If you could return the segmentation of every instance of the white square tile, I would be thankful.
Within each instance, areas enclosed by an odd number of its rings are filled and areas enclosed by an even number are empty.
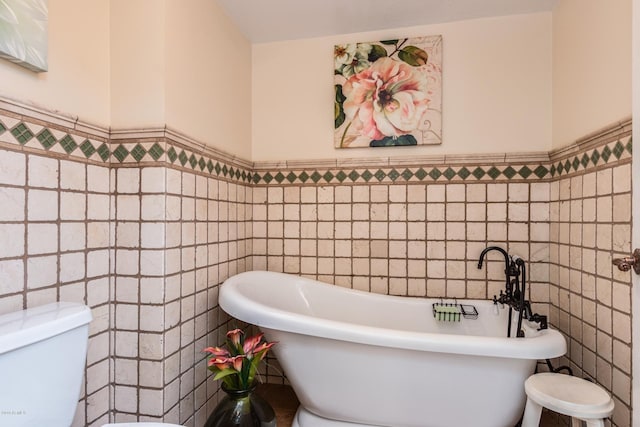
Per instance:
[[[126,275],[137,275],[139,271],[138,262],[139,264],[139,251],[134,250],[116,249],[116,273]]]
[[[60,282],[64,283],[82,279],[85,277],[85,256],[84,252],[76,252],[74,253],[69,253],[60,255]]]
[[[6,260],[4,261],[0,260],[0,282],[2,285],[0,288],[0,294],[8,294],[21,291],[25,288],[24,279],[24,262],[21,258],[16,260]]]
[[[141,248],[153,249],[164,248],[165,240],[165,224],[161,222],[155,223],[151,222],[141,223],[140,229],[141,239]]]
[[[101,250],[89,251],[87,254],[87,277],[96,277],[108,274],[110,264],[109,251],[105,249],[106,250]]]
[[[82,220],[86,218],[86,197],[84,193],[60,192],[60,220]]]
[[[55,256],[35,257],[30,257],[27,261],[27,286],[29,289],[33,289],[52,285],[57,283],[58,279],[57,275],[58,271],[58,257],[54,255]]]
[[[116,224],[116,243],[117,247],[124,248],[136,248],[140,247],[139,238],[140,240],[140,227],[139,223],[135,222],[120,222]]]
[[[87,194],[87,219],[94,220],[108,220],[110,217],[110,197],[105,194]]]
[[[45,190],[35,190],[31,189],[28,193],[28,204],[27,213],[29,221],[55,221],[58,217],[58,192]]]
[[[161,193],[165,192],[166,185],[165,181],[166,177],[166,169],[162,167],[148,167],[142,169],[141,176],[141,191],[144,193]]]
[[[182,195],[189,196],[195,196],[195,175],[187,172],[182,173]]]
[[[109,169],[105,167],[91,165],[87,165],[87,190],[89,191],[101,193],[109,193],[110,189],[110,176]]]
[[[23,185],[26,183],[26,156],[21,153],[17,153],[9,151],[0,150],[0,184]]]
[[[28,186],[35,187],[58,188],[59,168],[58,160],[45,157],[34,155],[30,155],[28,160],[29,164],[29,173]]]
[[[142,250],[140,254],[140,274],[146,276],[164,276],[164,250]]]
[[[25,205],[25,193],[24,189],[0,187],[0,205],[3,209],[0,209],[0,221],[24,221]],[[57,206],[57,198],[56,200],[56,208]]]
[[[142,202],[141,211],[142,209],[141,219],[144,221],[157,221],[165,219],[165,195],[142,195]]]
[[[117,189],[118,193],[123,194],[135,194],[139,192],[140,188],[140,170],[137,168],[117,168]]]
[[[119,220],[140,220],[140,200],[139,196],[129,195],[118,195],[117,197],[116,218]]]
[[[25,253],[25,228],[24,224],[0,224],[0,243],[0,258],[4,258],[20,256]]]
[[[60,188],[68,190],[78,190],[82,191],[86,189],[86,184],[87,180],[86,173],[86,165],[82,163],[60,160]]]
[[[86,247],[86,236],[85,223],[75,223],[64,222],[60,224],[60,251],[81,250]]]
[[[88,248],[99,248],[108,247],[110,244],[110,226],[108,222],[91,222],[87,224],[87,244]]]

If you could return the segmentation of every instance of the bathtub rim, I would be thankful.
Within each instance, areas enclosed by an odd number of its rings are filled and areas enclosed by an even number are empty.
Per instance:
[[[295,281],[295,287],[308,282],[331,287],[336,286],[297,275],[275,272],[255,270],[237,274],[227,279],[220,287],[219,298],[220,307],[228,314],[240,320],[260,327],[330,339],[384,347],[399,348],[410,350],[504,358],[531,359],[547,359],[561,356],[566,353],[566,342],[561,333],[554,329],[539,331],[535,336],[522,339],[516,338],[461,335],[438,333],[403,331],[393,329],[362,325],[315,317],[303,314],[295,313],[272,307],[248,298],[241,290],[242,283],[262,277],[264,282],[264,274],[275,280],[289,279]],[[339,292],[355,293],[364,297],[371,295],[375,297],[379,295],[353,289],[338,287]],[[269,315],[263,318],[257,314],[266,311]],[[382,296],[392,298],[405,298],[386,295]],[[464,300],[468,301],[488,301],[486,300]]]

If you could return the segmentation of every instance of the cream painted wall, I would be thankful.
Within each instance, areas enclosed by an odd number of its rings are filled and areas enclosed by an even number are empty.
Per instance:
[[[183,0],[167,0],[167,18],[165,39],[166,51],[166,122],[170,127],[186,132],[189,136],[212,146],[248,160],[251,155],[251,45],[224,13],[216,1],[206,0],[191,0],[186,8]]]
[[[550,150],[551,137],[551,12],[464,21],[444,24],[303,40],[253,45],[253,101],[252,160],[257,161],[273,160],[426,155],[464,153],[525,152]],[[365,41],[434,34],[443,34],[443,144],[439,146],[346,149],[335,150],[333,140],[333,46],[337,43]]]
[[[165,87],[166,73],[165,35],[166,31],[166,0],[110,0],[111,21],[109,31],[111,38],[110,52],[111,92],[111,126],[116,129],[155,127],[165,126],[166,120],[166,92]]]
[[[561,0],[553,11],[553,148],[559,148],[572,142],[578,138],[631,115],[631,0]]]
[[[105,126],[110,123],[109,95],[110,91],[109,72],[109,0],[49,0],[49,15],[48,72],[36,73],[4,60],[0,60],[0,96],[57,111],[65,115],[78,116],[81,120]]]

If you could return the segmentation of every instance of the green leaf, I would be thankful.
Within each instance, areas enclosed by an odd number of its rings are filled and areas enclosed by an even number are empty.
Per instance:
[[[379,42],[386,45],[397,45],[397,44],[399,40],[397,39],[393,40],[384,40]]]
[[[214,380],[218,380],[223,378],[229,375],[236,374],[239,372],[233,369],[222,369],[224,370],[220,370],[214,377]]]
[[[342,94],[342,85],[335,85],[335,92],[334,115],[334,125],[335,129],[339,128],[343,124],[345,120],[345,115],[343,106],[344,100],[347,98]]]
[[[372,45],[372,48],[368,56],[368,61],[372,63],[376,61],[377,59],[388,56],[386,49],[383,46],[379,45]]]
[[[417,145],[417,141],[413,135],[407,134],[409,135],[403,135],[396,138],[390,137],[386,137],[380,140],[372,140],[370,143],[370,147],[400,146],[406,146]]]
[[[398,51],[398,56],[401,60],[410,65],[415,66],[421,66],[426,64],[428,60],[428,54],[423,50],[415,46],[407,46]]]

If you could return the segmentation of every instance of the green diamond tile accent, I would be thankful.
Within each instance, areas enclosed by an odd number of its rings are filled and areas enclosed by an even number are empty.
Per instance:
[[[482,168],[478,167],[477,167],[473,170],[472,174],[475,178],[479,180],[486,175],[486,173]]]
[[[200,160],[198,161],[198,165],[200,168],[203,172],[206,167],[206,162],[203,157],[200,157]]]
[[[627,151],[631,154],[633,153],[632,142],[631,138],[627,143],[625,147]],[[0,130],[0,134],[2,133]]]
[[[273,176],[268,172],[263,176],[264,181],[268,184],[273,180]]]
[[[215,169],[217,175],[220,175],[222,169],[219,163],[220,162],[216,162],[214,169]]]
[[[63,148],[67,154],[69,154],[75,150],[78,146],[77,144],[72,137],[68,134],[60,140],[60,144]]]
[[[456,173],[453,169],[449,167],[443,173],[444,176],[449,180],[453,179],[456,175]]]
[[[97,150],[98,154],[103,161],[107,161],[109,158],[111,153],[110,152],[109,146],[105,143],[103,143]]]
[[[571,162],[568,160],[566,160],[564,166],[565,172],[569,172],[571,168]]]
[[[462,167],[458,172],[458,176],[459,176],[464,180],[466,180],[471,174],[471,173],[466,167]]]
[[[487,174],[494,180],[498,178],[501,173],[500,170],[495,167],[491,167],[487,172]]]
[[[545,177],[549,172],[549,170],[545,167],[541,165],[537,167],[536,167],[533,172],[537,177],[541,179]]]
[[[158,143],[154,143],[148,152],[152,158],[156,161],[164,154],[164,149]]]
[[[190,154],[192,155],[189,158],[189,163],[192,169],[196,169],[195,168],[198,163],[196,156],[194,154]]]
[[[400,174],[396,169],[392,169],[387,175],[391,180],[395,182],[396,180],[400,175]]]
[[[526,179],[527,178],[532,174],[532,173],[531,169],[526,166],[523,166],[518,172],[519,175]]]
[[[4,133],[7,129],[1,121],[0,124],[0,134]]]
[[[401,174],[402,177],[407,181],[409,181],[414,175],[412,171],[407,168]]]
[[[625,150],[623,145],[619,140],[615,145],[613,149],[613,153],[616,158],[616,159],[620,159]]]
[[[22,123],[20,123],[11,130],[11,133],[21,145],[25,144],[34,137],[33,133],[29,129],[27,126]]]
[[[36,137],[43,147],[48,150],[50,148],[57,143],[56,139],[51,132],[47,129],[43,129]]]
[[[588,155],[585,152],[582,157],[580,161],[580,164],[584,167],[582,168],[586,168],[589,163],[590,160]]]
[[[258,184],[260,181],[261,177],[258,173],[254,173],[253,178],[253,183]]]
[[[512,179],[517,173],[513,167],[509,166],[508,167],[504,169],[502,173],[509,179]],[[495,179],[497,178],[493,177],[491,178]]]
[[[550,169],[551,176],[555,176],[556,170],[556,166],[554,165],[552,165]]]
[[[434,168],[429,172],[429,176],[434,180],[438,180],[442,174],[438,168]]]
[[[121,143],[113,152],[114,157],[120,162],[123,162],[126,157],[128,156],[129,152]]]
[[[292,172],[290,172],[286,177],[286,178],[289,183],[293,183],[297,178],[297,176]]]
[[[227,176],[228,172],[228,168],[227,168],[226,164],[223,164],[222,169],[221,168],[223,176]]]
[[[576,155],[571,163],[572,167],[575,170],[573,171],[577,171],[580,165],[580,161]]]
[[[242,176],[242,180],[245,181],[246,181],[247,177],[249,176],[247,172],[243,170],[241,176]]]
[[[379,169],[374,173],[374,177],[379,181],[381,181],[386,177],[386,173],[380,169]]]
[[[167,151],[167,155],[170,160],[171,163],[175,163],[175,162],[178,157],[178,155],[174,147],[172,145]]]
[[[360,175],[356,170],[352,170],[349,174],[348,176],[351,181],[354,182],[360,177]]]
[[[347,177],[347,175],[344,171],[340,170],[336,175],[336,177],[340,183],[344,182],[344,181]]]
[[[247,173],[247,179],[250,183],[252,180],[252,175],[251,173]]]
[[[213,173],[212,172],[214,168],[213,162],[210,159],[207,163],[207,171],[208,169],[209,173]]]
[[[132,149],[130,153],[134,159],[138,162],[140,162],[143,158],[147,152],[145,148],[140,144],[136,144],[136,146]]]
[[[304,183],[311,177],[304,171],[297,177]]]
[[[422,168],[420,168],[415,172],[415,176],[421,181],[423,181],[428,175],[426,171]]]
[[[85,156],[87,158],[91,157],[96,151],[96,150],[92,143],[87,139],[86,138],[80,146],[80,149]]]
[[[599,150],[594,150],[590,158],[590,159],[593,164],[593,165],[597,165],[597,164],[600,159],[600,153],[597,151]]]
[[[230,167],[228,172],[229,176],[229,177],[233,178],[234,174],[235,176],[235,171],[233,167]]]
[[[236,169],[235,176],[236,179],[239,179],[241,175],[241,173],[239,169]]]
[[[314,171],[311,176],[311,180],[315,183],[319,182],[319,181],[322,177],[318,171]]]
[[[367,168],[361,175],[361,177],[366,181],[364,182],[369,182],[374,176],[371,171],[370,172]]]
[[[181,165],[184,166],[188,161],[188,157],[184,150],[181,150],[180,154],[178,155],[178,159]]]
[[[285,176],[280,172],[279,172],[275,175],[275,179],[278,183],[282,183],[285,179]]]
[[[323,175],[323,179],[327,182],[330,182],[334,177],[333,173],[332,173],[329,171],[328,171]]]

